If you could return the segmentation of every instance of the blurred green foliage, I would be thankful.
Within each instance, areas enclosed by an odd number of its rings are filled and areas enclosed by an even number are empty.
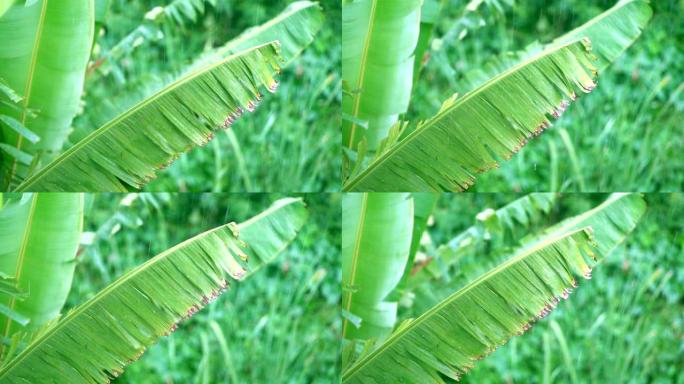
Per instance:
[[[341,162],[338,152],[341,140],[338,130],[341,79],[339,73],[341,50],[339,42],[340,26],[340,4],[333,0],[320,1],[326,20],[325,24],[312,44],[280,76],[281,85],[274,95],[268,94],[257,110],[238,120],[231,128],[232,133],[220,131],[215,140],[202,149],[196,149],[184,155],[145,188],[149,191],[291,191],[310,192],[339,190]],[[108,115],[107,100],[125,95],[139,95],[160,79],[179,73],[208,49],[220,46],[250,27],[264,23],[281,12],[292,0],[238,1],[221,0],[210,6],[207,0],[205,11],[194,20],[185,20],[182,24],[170,17],[156,24],[161,34],[149,32],[127,46],[122,57],[105,63],[87,78],[84,114],[75,119],[74,126],[92,129],[93,121],[99,121],[97,115]],[[110,0],[111,8],[94,50],[93,58],[101,57],[132,31],[145,22],[145,14],[157,6],[167,5],[171,1],[149,0]]]
[[[645,194],[648,209],[633,234],[594,270],[592,279],[581,283],[574,293],[546,318],[538,322],[523,336],[515,337],[487,358],[479,362],[471,372],[462,378],[464,383],[684,383],[682,365],[684,353],[684,224],[681,219],[684,215],[684,194]],[[442,196],[434,215],[434,224],[428,231],[434,245],[443,244],[476,222],[475,215],[487,208],[498,208],[521,196],[514,194],[462,194]],[[562,194],[547,219],[547,224],[586,211],[606,199],[606,194],[570,194]],[[468,256],[460,261],[452,278],[457,281],[456,289],[480,274],[484,265],[497,263],[496,249]]]
[[[341,277],[339,270],[340,196],[335,194],[302,194],[310,210],[310,218],[294,242],[270,265],[242,283],[236,283],[216,301],[180,325],[177,331],[150,348],[140,360],[127,367],[118,383],[217,383],[221,382],[254,383],[330,383],[338,380],[338,337],[340,326],[338,317]],[[84,301],[122,274],[156,254],[198,233],[231,221],[241,222],[265,209],[275,200],[286,195],[264,194],[143,194],[134,195],[104,194],[88,195],[85,223],[86,243],[79,254],[73,286],[67,304],[67,309]]]
[[[650,2],[656,14],[638,41],[598,78],[598,87],[590,94],[582,97],[548,130],[539,138],[533,140],[509,162],[502,163],[501,168],[481,175],[474,187],[474,191],[593,191],[597,192],[624,191],[679,191],[684,183],[684,140],[680,139],[684,111],[684,3],[678,0],[658,0]],[[580,25],[615,4],[615,0],[539,0],[517,1],[511,6],[509,1],[485,0],[479,7],[475,17],[470,12],[464,21],[466,0],[446,0],[436,30],[430,59],[415,90],[410,117],[426,118],[436,113],[442,102],[456,92],[462,95],[466,90],[457,86],[466,72],[481,67],[495,55],[519,50],[536,41],[546,42]],[[574,152],[577,158],[577,165],[570,161]]]

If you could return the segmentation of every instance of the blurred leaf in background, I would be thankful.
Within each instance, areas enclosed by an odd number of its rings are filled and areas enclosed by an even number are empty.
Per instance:
[[[215,302],[191,318],[170,337],[162,339],[135,364],[130,365],[118,382],[126,383],[219,382],[330,383],[338,380],[338,336],[341,325],[338,317],[341,277],[339,270],[340,196],[333,194],[303,194],[310,213],[309,221],[294,241],[277,260],[243,284],[236,284]],[[200,232],[229,221],[239,222],[268,207],[272,201],[285,196],[270,194],[100,194],[86,202],[85,236],[79,256],[72,291],[66,305],[72,305],[86,300],[118,276],[150,257],[194,233]]]

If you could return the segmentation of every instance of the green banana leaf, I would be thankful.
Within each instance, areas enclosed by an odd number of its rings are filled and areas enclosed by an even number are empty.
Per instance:
[[[6,319],[2,319],[6,322],[10,320],[22,326],[26,326],[30,323],[30,319],[14,310],[4,303],[10,303],[14,300],[23,300],[27,297],[27,293],[18,288],[18,283],[16,279],[0,272],[0,294],[4,295],[3,299],[0,303],[0,315],[4,315]],[[10,337],[3,337],[3,342]]]
[[[343,311],[360,319],[360,326],[351,325],[348,318],[343,319],[343,339],[364,339],[383,336],[389,333],[393,327],[396,319],[397,302],[386,301],[387,297],[400,281],[408,258],[413,226],[413,201],[410,194],[353,194],[343,195],[342,267],[343,291]]]
[[[272,41],[279,41],[281,45],[280,54],[283,60],[283,67],[288,65],[311,43],[323,24],[324,18],[321,8],[317,2],[303,1],[298,1],[291,4],[277,16],[261,25],[250,28],[221,47],[212,50],[204,54],[185,70],[183,74],[197,70],[201,67],[215,63],[236,52]],[[181,76],[177,74],[151,75],[130,84],[92,105],[88,113],[76,120],[74,132],[70,135],[70,140],[79,141],[93,131],[95,127],[100,126],[145,98],[157,92]],[[97,61],[116,60],[120,53],[125,51],[142,32],[137,29],[138,33],[134,31]],[[96,81],[91,75],[88,81]],[[137,28],[147,27],[143,25]]]
[[[419,123],[406,137],[379,153],[369,166],[344,185],[344,191],[463,191],[473,184],[476,174],[497,167],[501,158],[508,159],[522,147],[529,138],[542,132],[550,123],[548,116],[558,117],[579,93],[589,93],[595,86],[596,74],[588,41],[578,41],[551,49],[501,74],[462,98],[447,100],[435,117]]]
[[[485,242],[494,242],[494,233],[499,233],[503,244],[509,247],[519,244],[523,236],[517,234],[523,231],[529,231],[531,226],[542,218],[547,216],[555,203],[557,197],[555,193],[531,193],[513,201],[495,210],[488,209],[477,215],[477,223],[455,236],[447,243],[437,247],[435,259],[430,259],[414,266],[414,270],[407,280],[407,287],[411,289],[429,282],[440,280],[449,281],[448,272],[463,256],[483,250]]]
[[[439,194],[431,193],[411,193],[414,201],[414,212],[413,227],[409,255],[403,277],[399,287],[403,287],[406,283],[411,274],[411,267],[413,266],[416,254],[420,246],[420,242],[427,227],[429,218],[431,215],[436,205],[439,198]]]
[[[446,0],[424,0],[421,9],[420,29],[419,36],[414,55],[415,55],[415,59],[413,73],[413,87],[414,87],[419,78],[422,70],[429,58],[429,46],[432,40],[432,35],[440,13],[445,4]]]
[[[16,1],[0,19],[0,36],[4,37],[0,48],[0,76],[23,97],[22,109],[18,112],[0,104],[0,113],[13,117],[40,137],[40,141],[33,143],[24,141],[22,136],[7,128],[3,128],[4,142],[32,156],[40,153],[42,159],[49,160],[60,151],[69,131],[72,120],[78,110],[85,72],[93,37],[94,23],[94,0],[72,0],[54,1],[40,0],[29,6],[25,6],[25,1]],[[13,172],[25,177],[26,169],[15,165]],[[29,109],[38,111],[32,118],[29,113]]]
[[[620,0],[611,8],[579,27],[554,40],[552,44],[563,44],[579,38],[588,37],[592,43],[593,51],[598,58],[594,65],[601,72],[620,56],[639,36],[652,17],[653,11],[649,5],[650,0]]]
[[[277,84],[274,76],[280,69],[277,43],[270,43],[233,55],[216,64],[202,69],[186,76],[139,103],[92,133],[24,181],[16,191],[46,190],[53,191],[126,191],[132,188],[140,188],[154,177],[158,170],[166,167],[183,153],[198,145],[205,145],[213,136],[216,130],[228,127],[246,111],[253,111],[263,96],[261,92],[264,87],[273,93]]]
[[[633,231],[646,210],[646,202],[640,194],[634,193],[614,193],[601,204],[590,210],[579,215],[564,220],[546,229],[538,234],[532,234],[522,239],[521,249],[530,248],[550,237],[555,237],[582,227],[591,226],[594,230],[594,236],[598,244],[598,250],[603,257],[608,256],[619,244],[623,242],[626,236]]]
[[[342,15],[342,76],[345,83],[351,88],[343,94],[343,113],[368,123],[366,129],[353,121],[343,121],[343,144],[350,149],[355,149],[360,141],[367,140],[369,150],[375,150],[401,114],[407,110],[411,91],[414,60],[414,54],[420,31],[420,13],[422,0],[359,0],[343,4]]]
[[[505,262],[472,282],[414,320],[405,322],[377,349],[363,357],[342,374],[342,384],[377,382],[446,383],[445,377],[457,380],[471,369],[476,362],[492,352],[514,335],[520,335],[530,328],[533,322],[545,317],[559,302],[561,298],[566,300],[580,277],[588,277],[598,260],[591,234],[592,229],[588,227],[542,242]]]
[[[14,0],[0,0],[0,17],[2,17],[8,10],[12,4],[13,4]]]
[[[533,232],[519,239],[519,244],[515,250],[510,252],[519,253],[551,238],[555,238],[584,227],[593,227],[593,235],[598,244],[597,253],[602,257],[606,257],[633,231],[646,210],[645,200],[638,194],[613,194],[604,202],[596,207],[577,216],[568,218],[543,230]],[[459,287],[460,283],[457,279],[449,279],[449,275],[456,269],[461,277],[476,276],[501,262],[501,253],[497,257],[485,259],[480,257],[475,265],[467,270],[461,270],[458,263],[465,254],[477,254],[470,244],[459,246],[457,241],[451,241],[448,245],[438,248],[439,260],[434,260],[414,276],[410,281],[414,290],[414,296],[410,313],[418,314],[423,312],[442,300]]]
[[[108,382],[122,372],[123,367],[140,357],[147,347],[176,328],[178,322],[189,317],[214,299],[234,281],[242,281],[264,265],[272,261],[295,237],[307,219],[307,211],[301,199],[284,199],[276,202],[272,207],[242,224],[226,224],[191,238],[165,251],[122,276],[89,300],[72,310],[62,319],[35,339],[18,355],[0,370],[0,380],[4,383],[36,383],[55,382],[75,384]]]
[[[15,332],[36,329],[58,316],[65,302],[70,289],[75,266],[75,259],[83,224],[83,205],[84,198],[82,194],[56,194],[29,194],[19,200],[10,200],[0,210],[0,273],[15,278],[17,288],[28,295],[19,301],[14,295],[0,291],[0,303],[27,318],[31,323],[25,328],[13,322],[11,318],[0,314],[0,327],[3,337],[11,337]]]
[[[211,51],[204,55],[193,64],[195,68],[221,59],[240,51],[272,41],[279,41],[281,46],[281,55],[285,66],[291,63],[309,45],[313,42],[315,36],[323,26],[324,16],[321,7],[318,2],[306,1],[295,1],[287,6],[280,14],[263,24],[248,29],[221,47]]]
[[[561,44],[578,38],[587,37],[592,43],[593,51],[597,58],[594,65],[600,73],[604,70],[624,52],[639,36],[651,18],[653,13],[648,0],[628,0],[618,2],[611,8],[577,28],[555,39],[551,44]],[[496,56],[487,62],[484,66],[465,73],[463,77],[457,84],[457,89],[464,91],[469,91],[484,83],[490,78],[543,50],[545,46],[537,42],[528,45],[523,51],[509,52]],[[614,42],[621,42],[619,45]]]
[[[645,0],[633,0],[619,3],[611,14],[601,16],[562,37],[554,44],[501,73],[459,99],[448,99],[435,117],[417,124],[398,123],[393,127],[375,159],[366,168],[344,184],[344,191],[463,191],[473,184],[477,173],[484,172],[498,166],[501,159],[508,159],[515,153],[533,136],[541,133],[550,123],[548,116],[559,117],[580,90],[588,92],[595,87],[596,70],[602,69],[635,41],[651,16],[652,11]],[[595,37],[601,44],[591,41],[586,36]]]

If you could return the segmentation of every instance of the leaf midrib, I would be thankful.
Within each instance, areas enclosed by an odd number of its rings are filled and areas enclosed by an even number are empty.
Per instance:
[[[351,367],[343,375],[342,382],[350,378],[361,369],[369,364],[385,350],[389,348],[399,339],[409,331],[417,327],[423,322],[452,302],[463,295],[488,278],[495,275],[514,264],[519,262],[536,252],[542,249],[573,236],[579,232],[583,232],[590,237],[588,231],[592,227],[586,227],[552,238],[547,239],[526,250],[516,257],[510,259],[477,278],[470,283],[424,313],[400,330],[392,334],[379,348],[372,352],[365,358]]]
[[[361,241],[365,226],[367,205],[368,201],[368,193],[363,193],[360,212],[360,217],[357,229],[351,267],[350,280],[347,288],[350,289],[345,310],[349,313],[351,306],[353,293],[351,290],[354,285],[355,281],[356,270],[359,258]],[[342,337],[344,338],[348,321],[346,316],[343,321]]]
[[[234,59],[239,56],[248,55],[254,51],[259,50],[267,46],[272,46],[277,50],[277,41],[272,41],[233,54],[215,64],[202,67],[195,71],[177,80],[166,87],[160,90],[153,95],[141,101],[137,104],[108,122],[75,145],[70,148],[57,158],[40,170],[17,187],[16,191],[22,191],[31,186],[41,179],[44,175],[70,158],[74,152],[78,151],[109,131],[113,127],[134,113],[155,101],[162,96],[178,87],[187,83],[199,76],[208,73]]]
[[[467,101],[483,92],[505,77],[509,76],[524,67],[531,64],[540,59],[554,54],[575,44],[581,44],[581,39],[579,38],[555,47],[547,51],[543,51],[523,61],[494,77],[475,90],[466,94],[463,98],[457,99],[451,106],[442,109],[434,116],[428,119],[422,126],[417,128],[406,137],[382,154],[357,176],[343,187],[343,191],[348,192],[377,169],[388,159],[393,156],[414,139],[428,129],[445,114],[449,113],[458,108]]]
[[[364,44],[363,52],[360,61],[359,79],[358,79],[356,88],[357,92],[355,95],[354,106],[352,112],[352,116],[357,117],[359,111],[362,94],[361,90],[364,84],[366,67],[369,51],[370,41],[371,41],[374,29],[375,15],[377,8],[377,0],[371,0],[371,8],[369,18],[368,32]],[[348,147],[352,149],[353,145],[356,127],[356,123],[352,122]]]
[[[23,102],[23,106],[20,118],[21,125],[24,126],[26,125],[25,121],[27,116],[27,111],[29,106],[33,88],[32,86],[37,60],[38,53],[40,46],[45,21],[47,5],[49,0],[44,0],[42,4],[40,16],[36,32],[36,36],[34,41],[31,60],[27,77],[27,81],[24,92]],[[9,182],[11,183],[16,171],[17,161],[16,158],[12,161],[12,165],[9,177]],[[21,134],[17,134],[16,148],[20,151],[23,138]]]

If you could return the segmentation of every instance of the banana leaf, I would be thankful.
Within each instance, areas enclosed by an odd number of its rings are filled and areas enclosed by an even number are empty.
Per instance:
[[[543,242],[512,258],[478,278],[414,320],[405,322],[380,346],[360,359],[342,374],[342,384],[377,382],[446,383],[446,377],[457,380],[469,371],[477,361],[491,353],[513,336],[523,334],[536,321],[544,317],[577,286],[579,277],[590,277],[591,270],[598,262],[591,234],[591,228],[587,227]]]
[[[92,43],[94,26],[94,0],[68,0],[56,1],[39,0],[26,7],[24,1],[16,1],[0,19],[0,36],[4,37],[0,48],[0,76],[24,98],[19,112],[0,103],[0,113],[14,118],[41,138],[36,143],[24,141],[22,136],[7,128],[3,127],[4,142],[31,155],[41,153],[42,159],[49,160],[60,151],[68,134],[72,120],[78,110],[83,84],[85,71]],[[17,172],[23,177],[28,169],[15,166],[12,173]],[[38,111],[32,117],[29,110]]]
[[[204,145],[213,138],[216,130],[227,128],[246,111],[253,111],[263,97],[262,90],[275,91],[277,83],[274,77],[280,70],[280,59],[276,42],[241,52],[186,76],[139,103],[92,133],[20,184],[16,191],[46,190],[51,191],[123,191],[140,188],[154,177],[157,171],[167,166],[185,152],[196,146]]]
[[[620,1],[615,7],[579,28],[559,38],[555,42],[530,56],[526,54],[517,55],[512,61],[517,64],[496,75],[458,100],[455,96],[445,102],[442,108],[435,117],[420,123],[396,123],[378,150],[378,155],[367,167],[345,183],[343,190],[351,191],[463,191],[473,184],[477,174],[499,166],[501,160],[510,159],[531,137],[539,134],[550,125],[549,117],[558,118],[581,91],[588,92],[595,87],[596,74],[614,60],[637,39],[653,12],[645,0]]]
[[[0,302],[29,320],[29,327],[24,327],[12,321],[10,317],[0,314],[0,329],[3,337],[11,337],[15,332],[22,331],[35,330],[58,316],[65,302],[70,289],[76,263],[75,259],[83,224],[84,198],[82,194],[29,194],[21,199],[8,201],[0,210],[0,273],[14,278],[17,289],[27,293],[20,301],[14,294],[0,291]]]
[[[342,262],[343,274],[343,309],[348,316],[353,315],[359,318],[361,324],[356,328],[346,317],[343,322],[343,337],[349,339],[365,339],[373,337],[382,337],[390,332],[396,319],[397,303],[385,300],[399,282],[404,272],[409,253],[413,226],[413,201],[410,194],[354,194],[344,194],[343,201]]]
[[[180,321],[188,318],[217,297],[234,282],[242,281],[276,257],[295,237],[307,219],[307,211],[301,199],[284,199],[276,202],[267,210],[239,225],[231,223],[210,230],[185,241],[161,253],[122,276],[89,300],[75,308],[30,343],[21,353],[0,369],[0,381],[7,383],[33,383],[54,382],[78,384],[108,382],[120,374],[124,366],[139,358],[146,348],[161,337],[174,331]]]
[[[343,126],[343,141],[345,146],[355,150],[360,141],[367,140],[368,150],[375,150],[401,114],[407,110],[411,93],[414,61],[414,54],[420,31],[420,13],[422,0],[397,1],[393,0],[357,0],[343,5],[342,14],[343,22],[342,31],[342,75],[344,82],[351,88],[343,94],[343,113],[368,123],[366,129],[353,121],[344,121]]]

